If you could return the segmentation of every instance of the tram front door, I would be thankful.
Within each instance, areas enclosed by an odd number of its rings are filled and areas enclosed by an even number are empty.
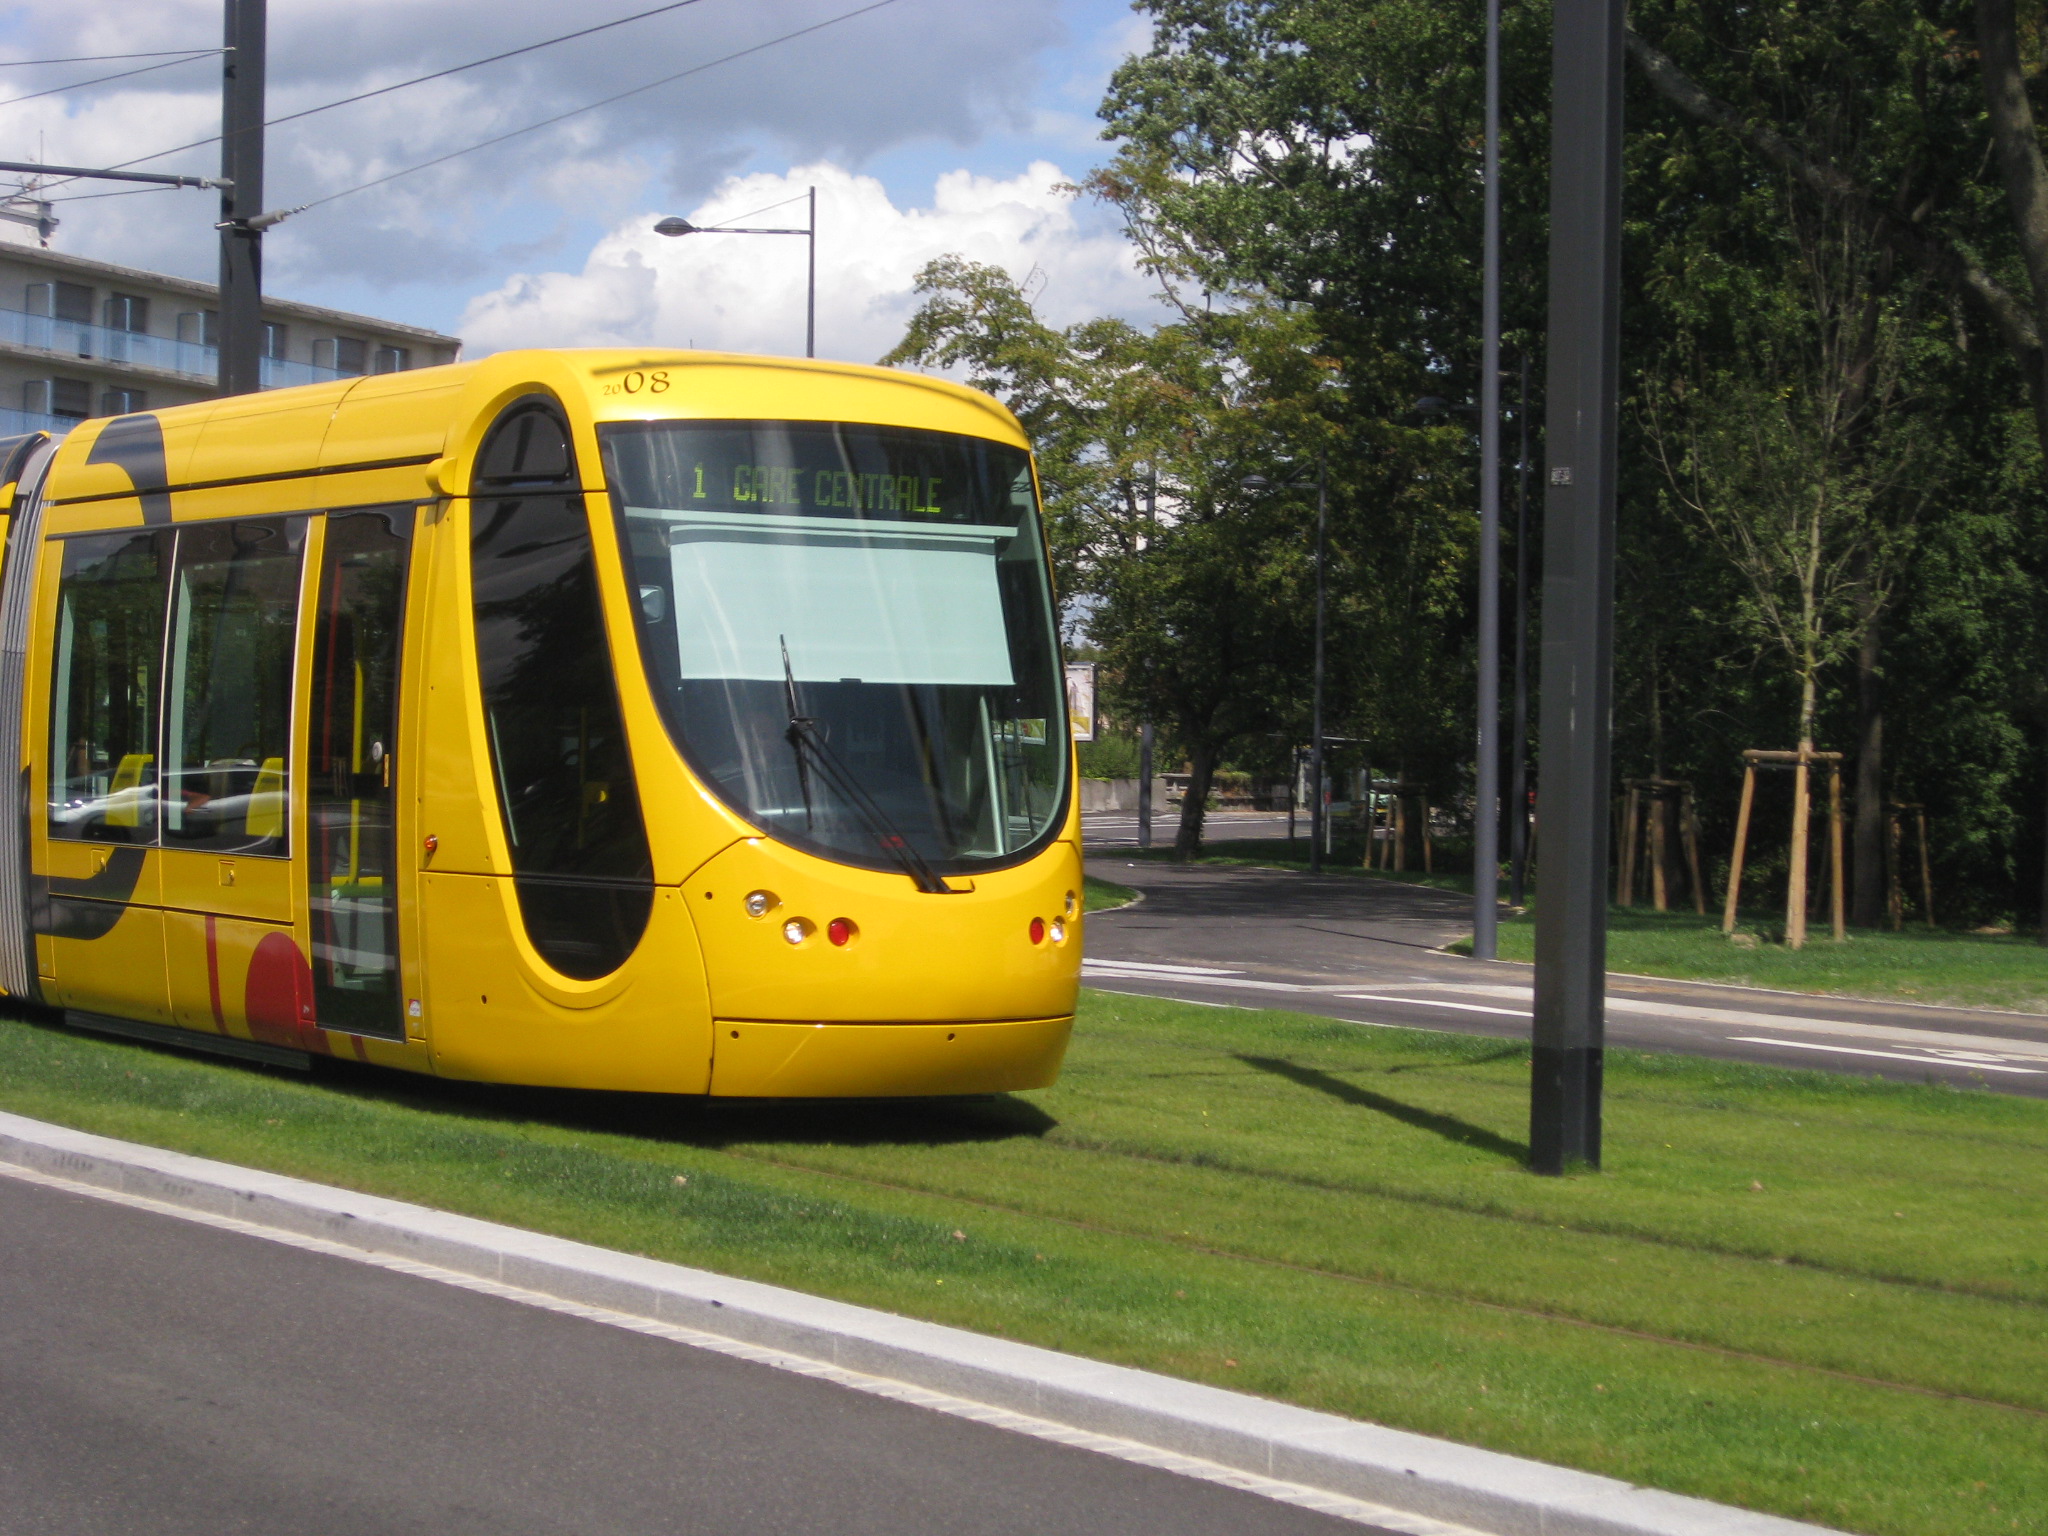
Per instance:
[[[315,608],[307,750],[308,870],[313,1014],[324,1030],[391,1039],[404,1038],[396,904],[396,774],[400,647],[414,508],[408,505],[329,515],[313,598]]]

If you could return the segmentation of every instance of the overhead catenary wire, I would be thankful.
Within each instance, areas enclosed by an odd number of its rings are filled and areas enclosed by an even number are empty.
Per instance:
[[[157,63],[0,100],[0,108],[113,81],[126,79],[182,64],[216,56],[223,50],[206,50]]]
[[[0,68],[35,67],[59,64],[89,62],[93,63],[122,61],[141,58],[168,58],[219,54],[230,50],[216,48],[190,48],[186,49],[88,56],[76,56],[23,60],[0,60]]]
[[[874,0],[869,4],[692,67],[486,139],[420,163],[311,200],[288,211],[294,214],[367,190],[595,110],[836,25],[894,4],[897,0]]]
[[[712,232],[745,219],[751,218],[796,202],[804,201],[811,194],[803,192],[740,214],[732,215],[715,224],[695,226],[698,233]]]
[[[352,104],[586,37],[648,18],[699,4],[703,0],[669,0],[663,4],[602,23],[372,89],[265,121],[266,130]],[[215,135],[118,163],[108,169],[121,169],[219,142],[220,135]]]

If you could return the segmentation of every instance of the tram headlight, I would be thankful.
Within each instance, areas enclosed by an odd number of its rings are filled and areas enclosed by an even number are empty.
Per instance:
[[[1076,914],[1078,905],[1076,893],[1070,891],[1065,894],[1064,910],[1067,916],[1072,917]]]
[[[813,929],[812,924],[801,918],[791,918],[782,925],[782,932],[785,939],[790,945],[800,945],[808,938]]]
[[[1051,924],[1049,930],[1050,937],[1053,943],[1058,944],[1064,943],[1066,938],[1066,926],[1063,919],[1055,918]]]
[[[777,905],[777,898],[771,893],[764,890],[757,890],[748,894],[744,899],[744,908],[750,917],[758,918],[764,916]]]

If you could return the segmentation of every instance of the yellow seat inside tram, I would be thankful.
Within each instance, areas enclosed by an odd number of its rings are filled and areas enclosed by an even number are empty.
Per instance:
[[[284,760],[281,756],[263,759],[254,784],[246,821],[246,830],[250,837],[283,837],[285,828],[285,781]]]
[[[128,754],[123,756],[111,780],[105,825],[112,827],[137,828],[140,824],[140,789],[142,776],[154,759],[154,754]]]

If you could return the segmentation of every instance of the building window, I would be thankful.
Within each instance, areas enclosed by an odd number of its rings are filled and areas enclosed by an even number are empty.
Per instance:
[[[91,416],[91,386],[87,381],[67,378],[46,378],[26,381],[23,387],[23,410],[30,414],[81,420]]]
[[[182,312],[177,320],[177,338],[180,343],[210,347],[218,347],[218,312],[214,310]]]
[[[371,372],[380,374],[406,371],[410,366],[409,349],[395,346],[381,346],[376,348],[373,354]]]
[[[283,360],[287,358],[288,326],[282,323],[265,322],[263,326],[263,357],[275,360]]]
[[[99,414],[105,416],[127,415],[146,410],[146,392],[140,389],[108,388],[102,392]]]
[[[366,371],[367,343],[359,339],[335,337],[315,340],[313,359],[315,366],[331,369],[344,376],[360,375]]]
[[[28,284],[26,292],[26,311],[31,314],[63,321],[90,324],[92,317],[93,289],[89,286],[68,282],[57,281]]]
[[[115,293],[106,298],[103,307],[103,324],[110,330],[139,334],[148,332],[149,300],[145,297]]]

